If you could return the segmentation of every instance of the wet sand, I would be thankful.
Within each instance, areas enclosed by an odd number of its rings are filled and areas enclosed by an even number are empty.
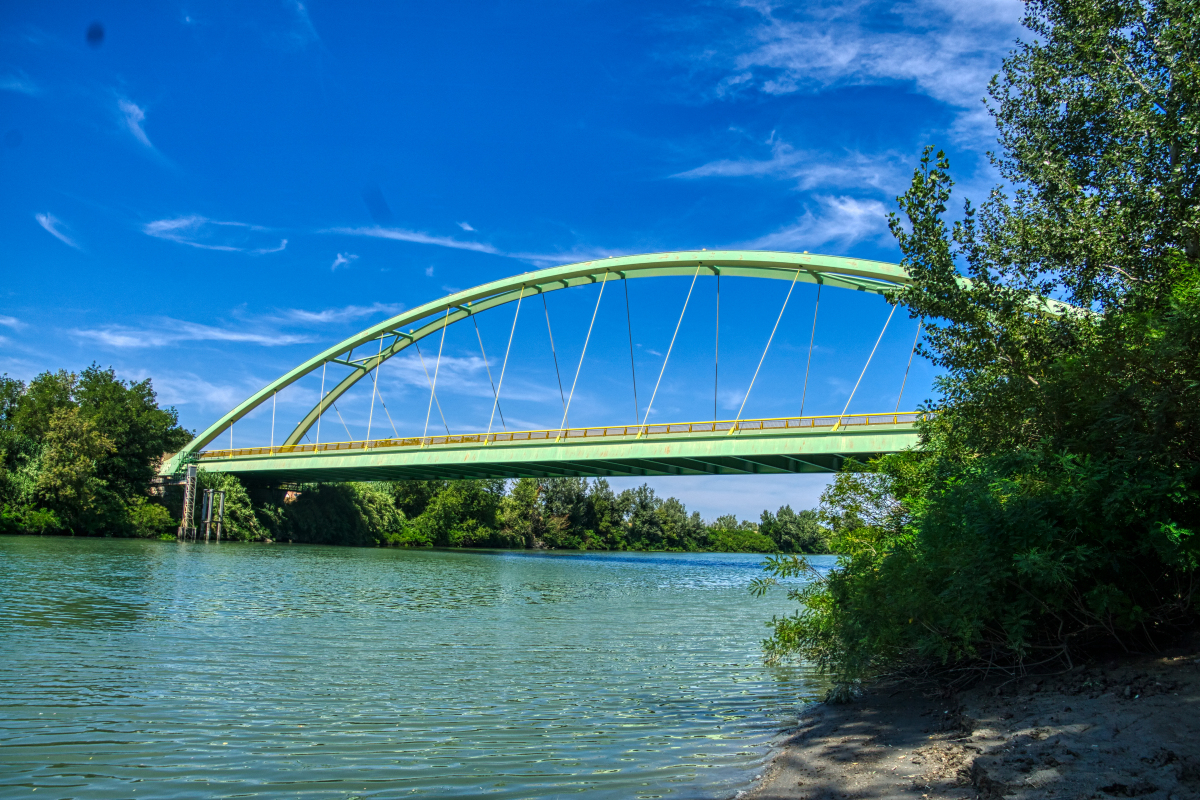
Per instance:
[[[897,684],[875,686],[850,705],[817,705],[801,719],[756,787],[741,796],[755,800],[912,799],[932,800],[1137,797],[1152,800],[1200,800],[1200,641],[1160,656],[1124,656],[1082,665],[1063,674],[1028,678],[1013,682],[987,681],[954,696]]]

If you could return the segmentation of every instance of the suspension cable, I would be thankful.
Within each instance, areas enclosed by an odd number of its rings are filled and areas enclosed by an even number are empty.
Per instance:
[[[353,441],[353,436],[341,415],[336,405],[336,401],[332,405],[339,419],[342,423],[347,433],[347,441]]]
[[[716,303],[715,326],[714,369],[714,405],[713,420],[717,419],[719,365],[719,316],[720,294],[719,288],[720,276],[719,270],[716,273]]]
[[[379,398],[382,405],[388,418],[390,424],[393,429],[394,436],[398,437],[398,432],[390,415],[385,399],[382,396],[381,391],[379,394]]]
[[[522,285],[517,304],[503,363],[499,382],[491,416],[489,420],[488,433],[488,437],[491,433],[494,419],[498,406],[498,400],[499,392],[502,388],[507,363],[515,331],[525,287],[526,286]]]
[[[498,393],[490,371],[490,367],[482,341],[481,334],[474,313],[471,317],[474,324],[484,361],[486,371],[489,378],[489,382],[493,391],[497,406],[498,408]],[[500,410],[500,415],[502,422],[502,427],[507,431],[506,425],[503,417],[502,410]]]
[[[735,419],[735,423],[730,429],[731,432],[737,429],[736,421],[740,421],[741,415],[768,351],[783,315],[797,280],[800,273],[798,268],[789,287],[789,289],[767,343],[743,400]]]
[[[842,412],[834,426],[835,431],[840,425],[841,420],[845,415],[856,391],[880,343],[897,306],[893,305],[879,336],[853,389]]]
[[[671,353],[695,284],[700,268],[698,265],[687,295],[675,330],[666,355],[650,401],[647,408],[647,412],[639,429],[638,436],[640,437],[647,421],[652,408],[653,403]]]
[[[812,329],[808,351],[805,376],[802,394],[802,401],[800,409],[800,416],[803,417],[806,398],[806,393],[811,365],[811,360],[815,338],[815,334],[821,289],[823,284],[818,281],[816,302],[814,308],[814,313]]]
[[[601,289],[593,313],[581,355],[573,381],[571,391],[567,399],[562,422],[560,425],[560,429],[565,427],[567,419],[567,414],[577,383],[595,321],[609,273],[607,269],[602,280]]]
[[[627,314],[627,327],[629,335],[629,340],[631,363],[631,372],[633,383],[633,397],[635,401],[635,424],[640,416],[640,409],[637,398],[636,383],[636,372],[634,362],[634,347],[632,338],[631,323],[628,288],[628,278],[622,272],[622,277],[624,284]]]
[[[421,352],[418,343],[414,341],[414,346],[416,349],[424,372],[427,378],[427,383],[430,383],[432,393],[432,381],[429,374]],[[440,406],[440,400],[436,397],[436,393],[433,393],[434,401],[439,409],[439,413],[443,421],[444,426],[448,436],[449,434],[448,425],[446,422],[444,415]]]
[[[564,409],[564,417],[566,410],[566,399],[562,388],[561,377],[557,362],[555,347],[550,324],[550,320],[548,312],[548,306],[546,302],[545,294],[543,291],[541,294],[545,311],[545,315],[550,342],[556,371],[560,392],[560,396]]]
[[[917,331],[906,369],[899,396],[897,402],[895,411],[898,412],[909,372],[915,351],[919,341],[923,323],[923,316],[919,320]]]
[[[383,361],[381,356],[382,352],[383,334],[379,339],[379,345],[376,364],[373,370],[374,374],[373,388],[369,415],[367,435],[366,440],[370,442],[373,417],[373,411],[375,399],[377,392],[378,382],[379,376]]]

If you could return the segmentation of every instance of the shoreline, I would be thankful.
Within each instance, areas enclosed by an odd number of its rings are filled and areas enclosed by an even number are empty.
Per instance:
[[[875,685],[850,704],[818,704],[802,714],[754,785],[736,796],[748,800],[888,800],[906,798],[933,800],[1138,797],[1153,800],[1200,800],[1200,638],[1187,644],[1156,656],[1127,656],[1099,659],[1055,675],[1035,675],[1012,681],[986,680],[955,696],[892,682]]]

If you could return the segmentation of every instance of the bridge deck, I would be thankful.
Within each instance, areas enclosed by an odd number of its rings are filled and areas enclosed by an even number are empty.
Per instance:
[[[917,413],[904,413],[663,424],[643,426],[619,426],[402,438],[207,451],[199,454],[199,463],[205,471],[228,472],[275,482],[323,482],[409,479],[591,477],[684,475],[811,473],[837,471],[849,457],[860,461],[917,445]]]

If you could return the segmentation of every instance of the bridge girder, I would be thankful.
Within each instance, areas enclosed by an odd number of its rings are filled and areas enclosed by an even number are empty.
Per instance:
[[[609,258],[532,271],[478,286],[416,307],[359,332],[313,357],[268,384],[208,427],[163,465],[162,473],[171,474],[228,428],[267,401],[279,391],[332,362],[352,367],[318,402],[282,442],[286,445],[296,445],[329,407],[360,380],[390,358],[431,335],[440,334],[444,328],[480,312],[540,294],[609,280],[670,276],[717,275],[798,281],[882,294],[909,283],[908,274],[897,264],[816,254],[734,250],[659,253]],[[353,359],[354,350],[373,344],[360,359]]]
[[[274,483],[358,480],[554,477],[643,477],[677,475],[768,474],[836,472],[849,457],[862,461],[917,445],[919,434],[912,423],[853,428],[789,430],[706,434],[667,434],[644,438],[629,436],[615,439],[501,442],[370,449],[236,455],[203,461],[206,470],[236,473],[240,476]]]

